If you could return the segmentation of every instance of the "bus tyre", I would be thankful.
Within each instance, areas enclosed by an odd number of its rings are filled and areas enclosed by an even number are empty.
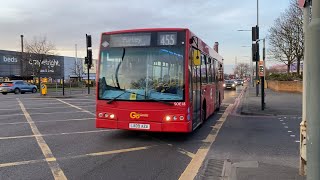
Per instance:
[[[15,94],[19,94],[20,93],[20,89],[16,88],[14,91]]]
[[[7,93],[2,92],[3,95],[7,95]]]

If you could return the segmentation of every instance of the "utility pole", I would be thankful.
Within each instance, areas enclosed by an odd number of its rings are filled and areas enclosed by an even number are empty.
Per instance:
[[[85,58],[85,64],[87,64],[87,76],[88,80],[87,78],[88,82],[87,81],[88,89],[88,94],[90,94],[90,74],[89,74],[90,72],[89,71],[91,67],[92,63],[92,51],[91,47],[92,47],[91,39],[91,35],[87,35],[86,33],[86,42],[87,56]]]
[[[307,180],[316,180],[320,179],[320,133],[319,129],[320,125],[320,97],[319,93],[320,83],[320,60],[319,62],[320,54],[319,48],[320,46],[320,0],[313,0],[312,3],[312,16],[311,21],[307,28],[306,35],[306,51],[307,59],[306,63],[303,64],[307,66],[307,72],[303,71],[308,75],[306,83],[306,104],[308,104],[306,109],[307,129],[307,176]]]
[[[22,78],[23,74],[23,61],[24,63],[23,59],[24,47],[24,42],[23,41],[24,35],[20,35],[21,39],[21,53],[20,66],[21,70],[20,68],[20,75]]]
[[[310,5],[309,1],[304,1],[306,2],[300,2],[304,4],[300,4],[301,8],[303,8],[303,31],[305,39],[304,57],[303,76],[303,83],[302,104],[302,120],[300,124],[300,151],[299,174],[302,175],[306,175],[307,165],[307,159],[306,154],[307,156],[306,148],[307,144],[306,141],[307,131],[306,133],[307,128],[307,124],[306,111],[307,105],[306,101],[307,91],[306,85],[308,80],[307,65],[306,66],[307,59],[306,44],[307,46],[306,34],[308,26],[310,22]]]
[[[258,83],[259,79],[258,68],[258,63],[260,58],[259,55],[259,44],[257,41],[256,48],[256,53],[257,51],[256,57],[257,55],[256,59],[257,57],[256,64],[256,84],[257,82],[256,87],[256,96],[260,95],[259,94],[259,87]],[[256,33],[256,39],[259,39],[259,0],[257,0],[257,18]]]

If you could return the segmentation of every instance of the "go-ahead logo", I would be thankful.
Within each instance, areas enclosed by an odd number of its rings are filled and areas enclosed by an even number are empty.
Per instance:
[[[17,63],[18,62],[17,58],[13,57],[9,57],[3,56],[3,62],[10,63]]]
[[[130,118],[135,119],[139,119],[141,117],[148,117],[148,114],[144,114],[135,112],[131,112],[130,114]]]

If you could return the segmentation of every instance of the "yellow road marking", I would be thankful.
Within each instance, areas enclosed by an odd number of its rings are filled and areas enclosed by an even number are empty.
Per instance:
[[[89,111],[79,107],[79,106],[74,105],[64,101],[60,99],[56,99],[59,101],[70,106],[83,111],[84,112],[86,112],[90,114],[95,116],[95,113],[93,113]]]
[[[17,100],[29,124],[32,131],[35,136],[37,142],[50,168],[53,175],[54,179],[59,180],[65,180],[67,179],[64,173],[61,169],[59,165],[56,160],[52,161],[48,161],[47,159],[51,160],[55,159],[51,150],[41,135],[37,127],[33,121],[30,115],[26,110],[23,104],[18,97]]]
[[[84,121],[93,120],[96,118],[80,118],[78,119],[74,119],[58,120],[42,121],[37,121],[37,123],[44,123],[57,122],[61,122],[76,121]],[[28,124],[28,122],[15,122],[11,123],[0,123],[0,127],[2,125],[11,125],[24,124]]]
[[[45,159],[39,159],[41,160],[36,160],[24,161],[16,162],[6,163],[0,164],[0,168],[7,167],[22,165],[31,164],[43,162],[47,162],[46,161]]]
[[[144,150],[148,149],[155,146],[144,146],[142,147],[138,147],[123,149],[107,151],[92,153],[80,155],[63,157],[57,159],[60,160],[74,159],[88,157],[103,156],[108,155],[117,154],[137,151]],[[5,167],[16,166],[20,165],[33,164],[43,162],[56,162],[57,160],[56,158],[52,157],[50,158],[35,160],[25,161],[6,163],[0,164],[0,168]]]
[[[188,156],[191,158],[194,158],[195,156],[195,154],[185,150],[181,148],[178,148],[178,152],[179,152]]]
[[[52,136],[65,135],[78,134],[95,133],[110,131],[113,131],[109,129],[106,130],[99,130],[87,131],[75,132],[63,133],[49,134],[45,134],[31,135],[17,136],[1,137],[0,136],[0,140],[17,139],[23,138],[38,137]]]
[[[219,124],[216,124],[213,128],[209,134],[203,142],[206,144],[210,143],[208,144],[210,145],[204,145],[200,147],[194,157],[188,165],[186,169],[184,171],[179,178],[179,180],[193,180],[197,174],[209,150],[211,146],[216,139],[217,135],[231,110],[233,105],[229,105],[225,111],[222,116],[217,122],[218,123],[219,121]]]
[[[5,116],[23,116],[25,114],[19,114],[21,113],[17,114],[8,114],[0,115],[0,117]]]

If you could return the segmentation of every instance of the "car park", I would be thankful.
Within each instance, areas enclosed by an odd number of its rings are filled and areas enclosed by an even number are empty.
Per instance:
[[[226,80],[224,84],[223,85],[224,89],[229,89],[236,90],[236,85],[237,85],[235,81],[233,80]]]
[[[5,96],[7,93],[11,93],[20,94],[18,93],[24,94],[26,92],[36,93],[38,91],[37,86],[33,85],[21,80],[15,80],[11,81],[6,81],[1,83],[0,86],[0,93],[4,94]]]

